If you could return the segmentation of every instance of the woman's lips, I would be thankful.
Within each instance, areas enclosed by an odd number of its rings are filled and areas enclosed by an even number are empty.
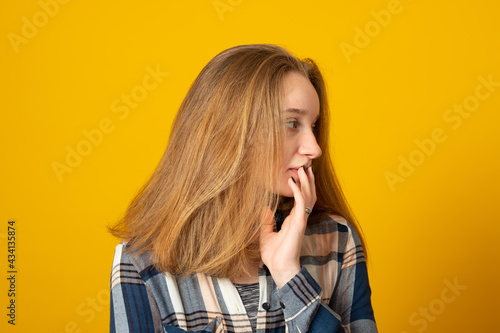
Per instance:
[[[298,170],[304,167],[302,166],[298,166],[300,167],[290,168],[287,170],[291,172],[295,175],[297,175],[298,178]],[[310,166],[306,166],[307,169]]]

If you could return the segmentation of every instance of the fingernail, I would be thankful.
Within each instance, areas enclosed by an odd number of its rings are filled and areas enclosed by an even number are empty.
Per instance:
[[[305,166],[303,164],[303,169],[306,174],[307,174],[307,172]]]
[[[291,177],[293,182],[296,184],[296,182],[294,178],[292,177]]]

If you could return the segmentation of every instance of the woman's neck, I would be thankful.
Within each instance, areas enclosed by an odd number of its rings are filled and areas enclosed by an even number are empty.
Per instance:
[[[257,260],[253,260],[250,265],[249,270],[249,275],[241,275],[231,280],[233,284],[244,284],[257,283],[259,280],[259,276],[260,258]]]
[[[259,282],[259,278],[258,273],[257,275],[247,276],[237,278],[232,280],[232,283],[235,284],[250,284],[257,283]]]

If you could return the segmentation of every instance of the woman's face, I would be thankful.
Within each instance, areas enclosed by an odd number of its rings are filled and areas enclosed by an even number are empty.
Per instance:
[[[293,193],[288,184],[288,179],[292,176],[300,187],[300,181],[298,175],[298,168],[303,166],[308,167],[312,164],[312,160],[321,156],[322,151],[317,142],[314,131],[315,122],[319,116],[319,98],[314,88],[308,79],[297,72],[288,72],[284,79],[284,108],[286,123],[286,137],[283,161],[280,171],[280,181],[279,194],[288,197],[293,197]]]

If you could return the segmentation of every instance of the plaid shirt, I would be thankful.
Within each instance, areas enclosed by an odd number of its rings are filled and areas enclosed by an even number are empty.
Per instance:
[[[325,219],[307,225],[300,256],[301,271],[279,290],[277,288],[267,268],[261,264],[259,271],[259,302],[257,322],[257,332],[332,332],[373,333],[377,331],[370,298],[371,293],[364,254],[357,234],[348,221],[337,215],[331,215]],[[123,241],[116,246],[111,275],[111,309],[110,332],[252,332],[250,321],[237,290],[229,279],[211,277],[204,274],[193,274],[183,279],[155,269],[147,252],[135,257],[123,252],[128,245]]]

